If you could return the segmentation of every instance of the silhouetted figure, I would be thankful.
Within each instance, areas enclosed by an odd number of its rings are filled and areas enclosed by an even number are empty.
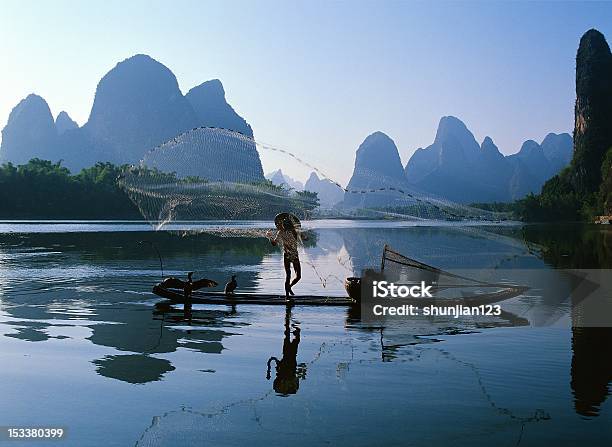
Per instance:
[[[232,275],[231,279],[225,286],[225,287],[224,291],[226,295],[232,295],[234,292],[237,286],[236,276]]]
[[[290,320],[291,312],[290,307],[287,307],[283,345],[283,353],[280,361],[275,357],[271,357],[267,363],[267,373],[266,378],[269,380],[271,376],[271,363],[273,360],[276,364],[276,377],[273,383],[273,389],[278,393],[285,396],[292,394],[296,394],[299,388],[299,377],[303,375],[303,371],[298,372],[297,356],[298,348],[300,341],[300,330],[297,326],[293,332],[295,338],[291,341],[291,335]]]
[[[291,296],[295,295],[291,288],[301,280],[301,266],[298,251],[298,244],[301,239],[306,240],[307,238],[299,233],[299,220],[294,216],[288,213],[281,213],[275,217],[275,225],[278,229],[277,234],[272,238],[268,232],[271,243],[275,246],[280,242],[283,249],[284,268],[286,273],[285,288],[285,293],[287,301],[291,301]],[[291,281],[291,268],[292,264],[295,272],[295,278]]]

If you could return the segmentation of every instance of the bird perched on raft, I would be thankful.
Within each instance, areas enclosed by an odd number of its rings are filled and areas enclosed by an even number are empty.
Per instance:
[[[182,280],[175,277],[171,277],[167,278],[159,284],[159,287],[167,289],[179,289],[183,290],[185,298],[187,299],[191,297],[191,293],[196,290],[207,287],[214,287],[218,285],[216,281],[204,278],[194,281],[193,281],[192,277],[194,272],[188,272],[188,279],[186,282]]]
[[[236,275],[232,275],[231,280],[227,283],[226,283],[224,291],[226,296],[227,295],[232,295],[234,292],[237,286]]]

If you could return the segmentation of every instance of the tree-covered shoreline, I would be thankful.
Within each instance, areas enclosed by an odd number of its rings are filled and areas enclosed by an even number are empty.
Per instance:
[[[100,162],[73,175],[60,162],[54,163],[48,160],[32,159],[27,164],[15,166],[11,163],[3,164],[0,168],[0,219],[127,219],[131,220],[142,219],[140,212],[126,194],[118,186],[116,180],[124,167]]]
[[[0,165],[0,219],[13,220],[39,219],[104,220],[143,220],[143,212],[130,197],[129,193],[118,180],[131,168],[127,165],[118,166],[108,162],[99,162],[74,174],[61,164],[35,158],[25,164],[16,166],[11,163]],[[246,189],[263,189],[273,195],[276,200],[257,214],[247,210],[241,213],[238,204],[231,217],[237,219],[270,218],[279,212],[284,211],[304,214],[312,211],[318,204],[317,194],[306,191],[297,191],[292,195],[285,189],[266,180],[262,185],[244,185]],[[206,184],[204,180],[192,177],[179,180],[175,174],[167,174],[140,168],[139,172],[144,176],[153,176],[157,180],[170,186],[177,185],[187,187],[197,184]],[[217,211],[212,205],[206,208],[207,212],[198,219],[227,218],[225,208],[220,206]],[[234,198],[230,192],[224,191],[218,198],[239,202],[250,198],[247,193],[236,190]]]

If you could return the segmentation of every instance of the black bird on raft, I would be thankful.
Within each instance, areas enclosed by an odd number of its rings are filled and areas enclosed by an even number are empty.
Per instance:
[[[224,291],[226,295],[232,295],[237,286],[236,275],[232,275],[231,279],[225,286],[225,287]]]
[[[175,277],[170,277],[161,282],[158,286],[165,289],[179,289],[183,290],[185,298],[187,299],[191,298],[191,294],[194,290],[198,290],[202,288],[213,287],[217,286],[219,284],[216,281],[204,278],[194,281],[193,281],[192,277],[194,272],[189,272],[187,282],[184,281]]]

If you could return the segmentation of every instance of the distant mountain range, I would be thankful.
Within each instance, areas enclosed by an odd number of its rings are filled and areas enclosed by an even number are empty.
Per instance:
[[[252,137],[253,129],[226,101],[223,86],[219,80],[207,81],[193,88],[185,95],[181,93],[175,76],[167,67],[148,56],[140,54],[120,62],[99,81],[88,121],[81,128],[62,110],[54,120],[46,100],[31,93],[13,109],[3,130],[0,151],[0,162],[25,163],[34,157],[54,161],[64,160],[62,164],[74,172],[100,161],[109,161],[116,164],[135,163],[150,149],[192,128],[201,126],[220,127],[237,131]],[[491,138],[487,136],[480,145],[462,121],[451,116],[441,118],[434,141],[429,147],[417,149],[404,168],[395,143],[383,132],[376,132],[366,138],[357,150],[354,171],[348,185],[348,190],[395,187],[416,189],[460,203],[510,201],[540,190],[544,182],[567,166],[572,156],[572,137],[568,134],[550,134],[539,144],[531,139],[525,142],[518,153],[508,156],[502,155]],[[398,195],[376,194],[347,194],[330,180],[320,178],[313,172],[304,184],[287,176],[279,169],[266,176],[276,184],[285,184],[294,189],[317,192],[322,206],[331,207],[342,201],[345,206],[388,206]],[[248,157],[230,157],[219,148],[208,158],[220,166],[213,166],[216,177],[223,178],[223,173],[242,169],[257,173],[257,179],[264,178],[259,157],[251,153]]]
[[[558,134],[551,133],[539,144],[532,140],[525,141],[518,153],[507,156],[501,154],[491,138],[487,136],[480,145],[463,122],[451,116],[441,118],[434,142],[426,148],[418,148],[403,169],[398,151],[393,141],[383,133],[377,132],[367,137],[357,150],[354,170],[347,190],[396,187],[422,191],[460,203],[487,202],[507,202],[521,198],[531,192],[538,192],[546,180],[553,176],[570,163],[572,155],[572,138],[568,133]],[[394,195],[387,196],[383,193],[359,195],[347,193],[343,203],[348,206],[372,206],[393,205]]]
[[[319,178],[315,172],[312,172],[305,184],[305,190],[317,193],[320,205],[323,208],[331,208],[343,200],[344,196],[344,190],[335,183],[328,179],[324,178]]]
[[[30,94],[14,108],[2,133],[2,143],[0,147],[0,162],[24,163],[36,157],[53,161],[63,160],[63,164],[74,172],[100,161],[109,161],[117,164],[134,163],[141,159],[146,151],[190,129],[201,126],[222,127],[253,136],[251,126],[226,102],[224,88],[219,80],[207,81],[193,88],[185,95],[181,93],[175,76],[167,67],[148,56],[140,54],[129,58],[119,63],[103,77],[98,84],[91,112],[87,122],[80,128],[65,112],[61,112],[55,121],[46,102],[41,96]]]
[[[356,194],[349,192],[356,190],[367,190],[381,188],[402,188],[407,186],[406,177],[396,145],[387,135],[381,132],[375,132],[367,137],[357,150],[353,174],[347,186],[348,191],[345,195],[343,205],[350,207],[375,207],[393,205],[398,196],[394,193]]]
[[[304,190],[317,193],[320,206],[323,208],[329,209],[343,200],[344,196],[344,190],[336,184],[330,180],[325,178],[319,178],[317,174],[313,171],[310,175],[305,184],[298,181],[283,173],[281,168],[266,175],[266,178],[276,185],[280,186],[284,185],[289,188],[299,191]]]
[[[286,187],[291,188],[295,190],[300,191],[304,190],[304,184],[301,182],[293,179],[289,176],[283,173],[281,169],[272,172],[265,175],[266,178],[276,185],[279,186],[285,185]]]

